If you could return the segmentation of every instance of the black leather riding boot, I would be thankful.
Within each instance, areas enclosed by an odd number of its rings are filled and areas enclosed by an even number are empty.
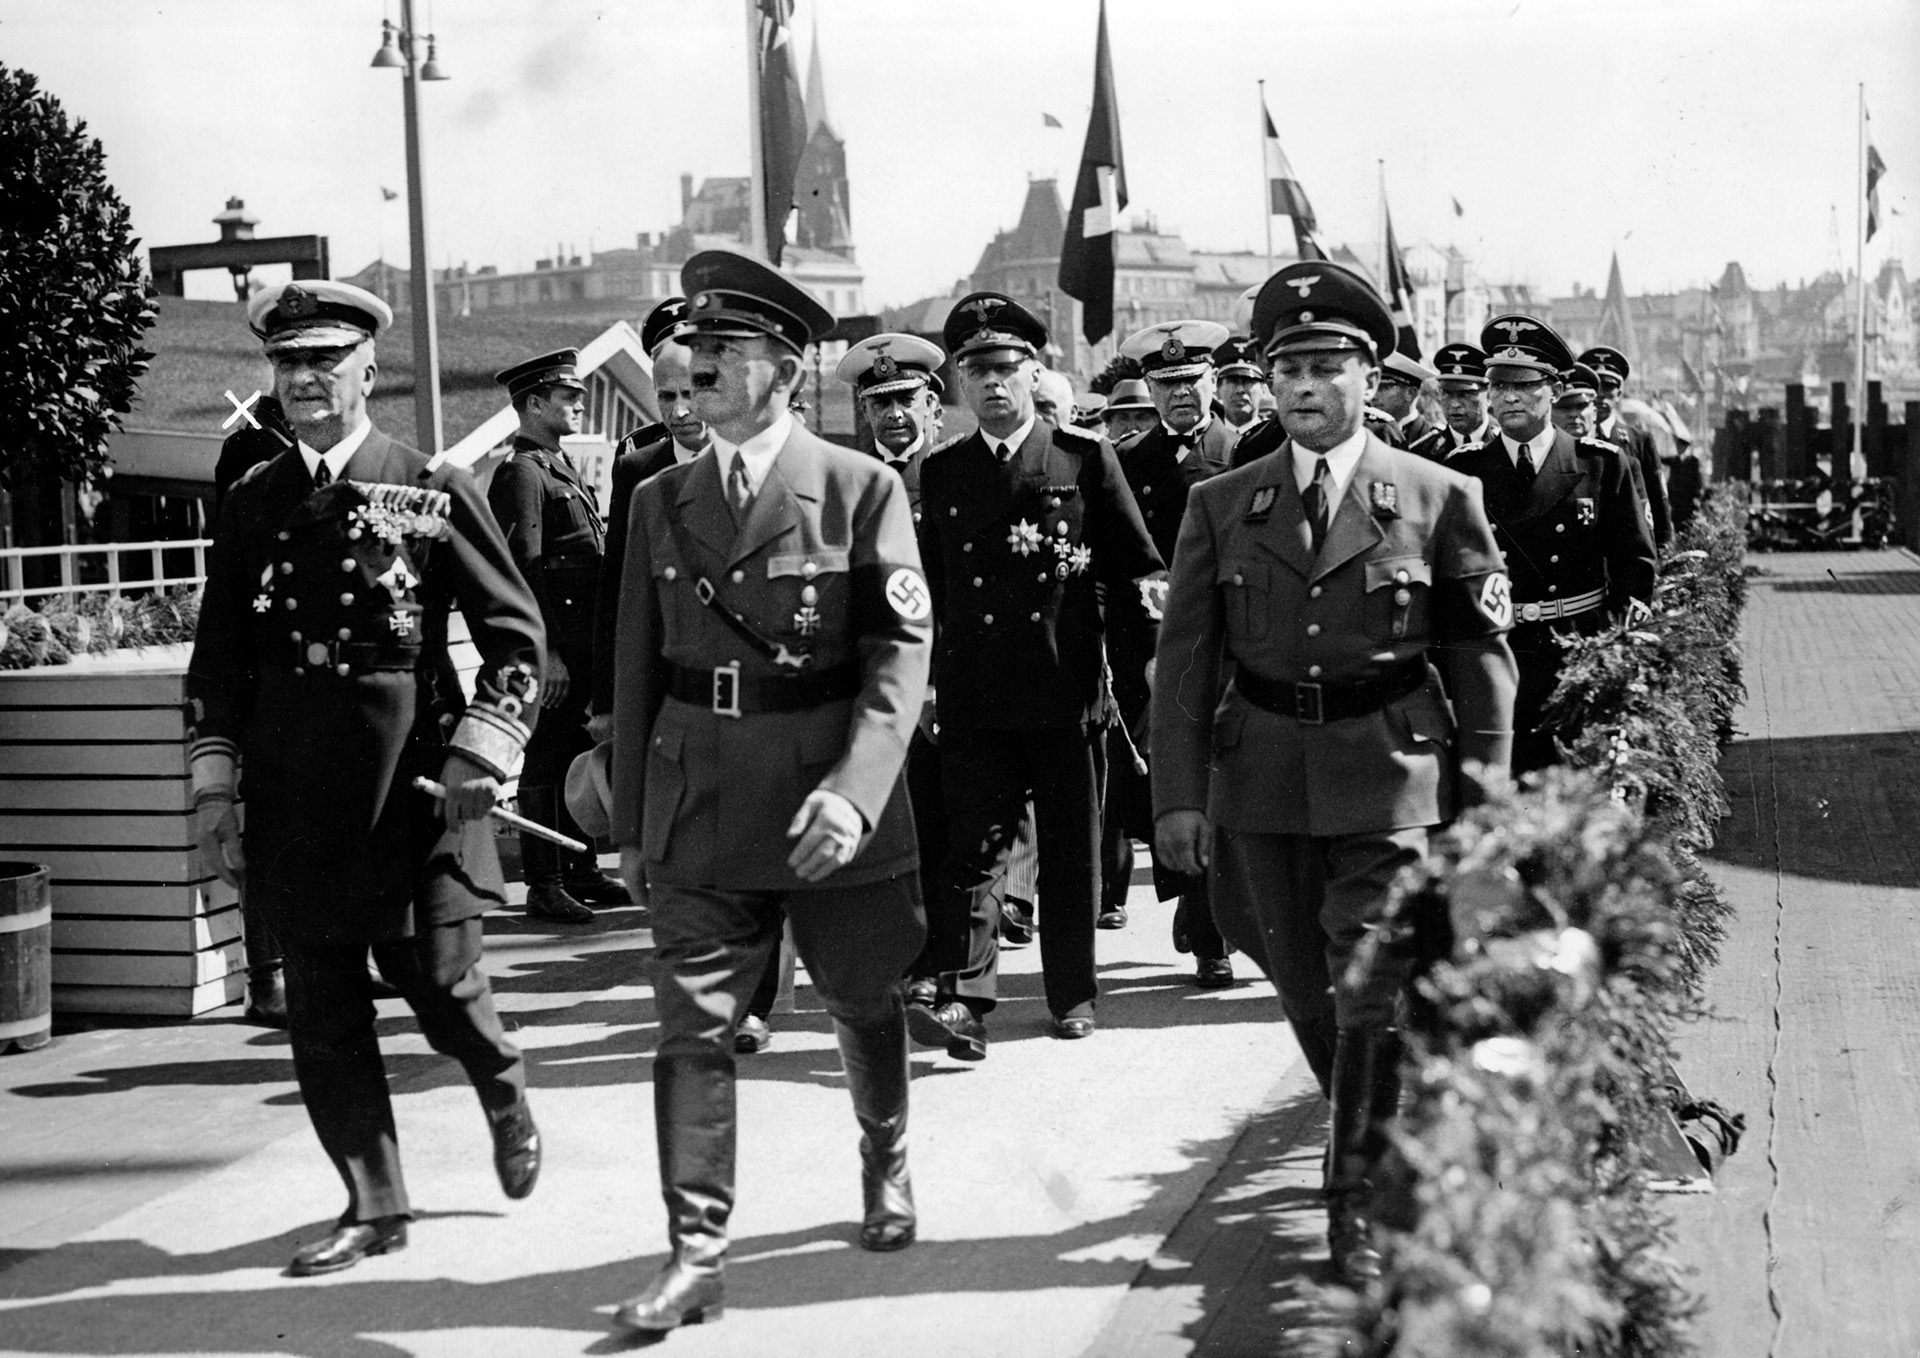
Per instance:
[[[735,1067],[731,1052],[708,1055],[656,1057],[654,1068],[655,1108],[662,1190],[668,1213],[672,1257],[646,1289],[617,1308],[615,1326],[632,1332],[660,1332],[721,1317],[723,1310],[723,1273],[728,1221],[735,1194]]]
[[[859,1240],[861,1247],[878,1253],[900,1249],[914,1242],[917,1222],[907,1163],[907,1136],[910,1066],[904,1002],[895,992],[886,1018],[876,1024],[857,1027],[836,1021],[835,1028],[857,1120],[863,1134],[860,1147],[862,1165],[863,1219]]]
[[[1338,1033],[1332,1071],[1328,1173],[1326,1191],[1329,1249],[1332,1268],[1341,1282],[1357,1289],[1380,1275],[1381,1260],[1371,1238],[1373,1184],[1371,1177],[1379,1147],[1375,1132],[1374,1099],[1376,1089],[1375,1060],[1380,1051],[1377,1029],[1341,1028]]]

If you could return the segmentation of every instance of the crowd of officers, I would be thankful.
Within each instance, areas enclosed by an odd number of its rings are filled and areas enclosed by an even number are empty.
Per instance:
[[[1096,930],[1123,926],[1137,840],[1201,988],[1233,986],[1236,950],[1271,980],[1333,1112],[1325,1180],[1332,1268],[1349,1282],[1375,1274],[1370,1180],[1399,1098],[1398,1010],[1411,957],[1388,945],[1370,969],[1350,966],[1401,867],[1421,860],[1430,834],[1504,777],[1545,768],[1558,753],[1542,719],[1568,634],[1589,633],[1651,605],[1657,548],[1672,532],[1659,458],[1615,408],[1628,363],[1607,347],[1575,355],[1545,321],[1507,314],[1425,364],[1398,351],[1391,313],[1364,279],[1328,261],[1287,265],[1257,291],[1249,336],[1200,319],[1149,326],[1119,346],[1139,371],[1087,407],[1045,366],[1047,327],[1011,296],[980,291],[957,302],[939,339],[884,333],[852,345],[838,366],[872,439],[869,452],[826,443],[794,416],[807,353],[834,325],[811,295],[754,259],[711,250],[643,325],[661,420],[620,443],[607,516],[561,440],[580,429],[585,385],[569,350],[500,373],[520,426],[488,487],[390,443],[363,413],[385,306],[346,284],[293,284],[254,302],[294,446],[240,480],[223,510],[192,674],[196,810],[212,860],[264,902],[288,952],[287,1002],[302,1093],[350,1196],[337,1230],[296,1258],[294,1272],[325,1272],[404,1245],[409,1216],[372,1028],[368,947],[438,1048],[464,1061],[488,1111],[503,1186],[528,1193],[540,1160],[520,1057],[499,1029],[478,958],[477,914],[504,900],[483,819],[515,773],[521,813],[565,837],[619,848],[621,879],[543,836],[522,838],[529,916],[567,925],[629,898],[650,907],[660,1031],[652,1084],[671,1259],[615,1316],[619,1329],[651,1334],[720,1315],[734,1177],[735,1057],[765,1048],[785,936],[834,1021],[860,1132],[863,1248],[904,1248],[918,1229],[905,1156],[910,1040],[970,1063],[986,1058],[1002,947],[1037,938],[1051,1035],[1073,1041],[1096,1031]],[[457,602],[484,660],[472,701],[446,691],[445,614]],[[310,764],[325,749],[358,801],[322,800]],[[973,414],[974,433],[942,441],[943,397]],[[402,781],[444,758],[438,794]],[[238,768],[247,777],[245,842],[232,813]],[[372,844],[397,858],[384,875],[359,859]]]

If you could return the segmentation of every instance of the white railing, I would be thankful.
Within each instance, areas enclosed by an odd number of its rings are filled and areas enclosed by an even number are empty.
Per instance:
[[[39,597],[104,592],[117,595],[130,591],[146,591],[178,585],[198,585],[206,578],[206,552],[210,538],[130,543],[79,544],[0,549],[0,604]],[[56,558],[60,583],[26,588],[23,564],[26,560]],[[192,573],[174,576],[165,575],[164,553],[191,551]],[[149,574],[146,578],[124,578],[123,556],[144,557]],[[84,571],[80,564],[83,558],[104,557],[104,579],[82,580],[83,575],[99,576],[100,570]]]

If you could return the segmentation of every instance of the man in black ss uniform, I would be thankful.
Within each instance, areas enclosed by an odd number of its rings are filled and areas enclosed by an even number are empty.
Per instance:
[[[985,1057],[984,1016],[996,1004],[999,906],[994,881],[998,860],[1017,832],[1031,796],[1038,838],[1042,965],[1054,1036],[1081,1039],[1094,1030],[1096,904],[1100,893],[1098,744],[1111,711],[1103,644],[1106,621],[1137,634],[1136,654],[1151,651],[1153,626],[1143,582],[1164,579],[1161,563],[1109,442],[1069,423],[1052,428],[1036,416],[1033,399],[1038,356],[1049,340],[1044,324],[1009,297],[984,291],[960,300],[942,332],[967,402],[981,422],[976,432],[923,465],[921,543],[937,629],[934,670],[948,828],[946,881],[929,905],[929,946],[938,975],[936,1004],[909,1006],[915,1039],[970,1061]],[[1095,597],[1095,583],[1106,585],[1106,620]]]
[[[1437,385],[1443,421],[1407,449],[1431,461],[1442,462],[1468,443],[1485,443],[1499,430],[1489,412],[1484,352],[1472,344],[1456,343],[1444,346],[1436,353]]]
[[[1160,557],[1170,564],[1191,487],[1227,469],[1237,434],[1213,409],[1215,354],[1238,354],[1218,322],[1188,320],[1149,327],[1125,339],[1119,352],[1140,364],[1161,422],[1119,451],[1121,465]],[[1112,686],[1120,720],[1110,728],[1103,864],[1103,915],[1124,911],[1132,871],[1134,838],[1153,844],[1153,821],[1149,780],[1134,759],[1144,753],[1149,692],[1144,672],[1153,655],[1128,651],[1129,634],[1121,631],[1111,638]],[[1213,921],[1205,876],[1174,873],[1154,854],[1153,875],[1159,899],[1177,898],[1173,927],[1176,950],[1196,956],[1195,983],[1208,989],[1232,985],[1228,946]],[[1252,410],[1251,398],[1240,408]]]
[[[487,496],[515,560],[541,604],[548,649],[543,718],[527,749],[518,800],[526,817],[578,840],[579,834],[560,793],[572,758],[592,746],[587,725],[593,666],[593,608],[602,562],[604,531],[595,494],[563,449],[561,438],[579,432],[586,389],[577,374],[577,351],[568,349],[533,358],[497,373],[521,422],[506,460],[495,470]],[[593,851],[566,851],[535,835],[521,835],[528,917],[556,923],[585,923],[593,918],[592,904],[626,904],[625,886],[599,869]]]
[[[1248,338],[1229,338],[1216,347],[1211,357],[1215,372],[1218,410],[1228,430],[1237,438],[1245,435],[1261,419],[1260,394],[1267,384],[1267,376],[1256,347]]]
[[[1509,640],[1519,667],[1514,713],[1514,775],[1557,763],[1553,731],[1541,729],[1544,705],[1558,682],[1563,656],[1559,635],[1596,632],[1613,618],[1649,608],[1655,581],[1655,556],[1647,516],[1624,452],[1599,440],[1579,439],[1553,427],[1550,416],[1563,376],[1575,363],[1562,338],[1542,321],[1522,315],[1504,315],[1489,321],[1481,336],[1499,434],[1486,445],[1469,445],[1450,457],[1447,466],[1483,481],[1487,509],[1512,582],[1514,624]]]
[[[474,481],[373,429],[365,407],[376,373],[373,337],[392,320],[385,302],[349,284],[304,280],[263,290],[249,305],[249,323],[263,339],[296,446],[247,474],[230,490],[216,534],[186,688],[196,837],[207,863],[263,913],[285,949],[286,997],[296,1078],[318,1137],[345,1184],[349,1204],[332,1232],[297,1252],[289,1272],[299,1276],[336,1271],[405,1246],[411,1216],[375,1021],[367,954],[405,997],[431,1047],[461,1062],[487,1113],[500,1183],[512,1199],[531,1193],[539,1168],[540,1144],[525,1096],[525,1060],[504,1035],[481,964],[481,913],[506,903],[488,812],[519,765],[537,709],[544,636],[539,609]],[[483,660],[467,705],[446,659],[448,611],[458,605]],[[412,787],[414,777],[438,778],[444,803]],[[245,778],[246,826],[242,835],[234,805],[240,776]]]
[[[1374,406],[1388,415],[1394,423],[1394,437],[1388,441],[1394,446],[1409,449],[1433,432],[1434,427],[1420,410],[1418,403],[1426,383],[1435,379],[1438,374],[1407,354],[1396,351],[1384,359],[1380,368],[1380,383],[1373,402]]]
[[[1661,477],[1661,460],[1650,436],[1627,422],[1618,413],[1617,404],[1631,368],[1626,356],[1611,346],[1600,345],[1582,351],[1577,361],[1594,369],[1599,381],[1597,408],[1598,425],[1595,436],[1628,452],[1640,478],[1656,547],[1665,548],[1672,539],[1673,525],[1666,486]]]

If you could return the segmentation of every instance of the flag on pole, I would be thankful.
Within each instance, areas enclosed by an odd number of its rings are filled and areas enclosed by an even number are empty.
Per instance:
[[[1422,356],[1413,321],[1412,287],[1392,225],[1390,213],[1383,204],[1386,244],[1386,281],[1387,299],[1398,333],[1396,351],[1418,361]]]
[[[1049,113],[1043,112],[1043,128],[1060,129],[1064,126],[1059,120]]]
[[[1453,197],[1451,200],[1454,213],[1456,218],[1464,216],[1464,210],[1460,202],[1457,197]]]
[[[380,189],[382,195],[383,201],[394,201],[400,196],[397,192],[383,185]]]
[[[1060,288],[1083,304],[1083,332],[1089,343],[1096,343],[1112,331],[1115,252],[1120,212],[1127,206],[1128,198],[1108,38],[1105,0],[1101,0],[1097,37],[1092,109],[1063,243],[1059,275]]]
[[[808,119],[791,41],[793,0],[758,0],[760,81],[764,206],[769,261],[777,266],[781,259],[787,221],[793,209],[795,178],[808,133]]]
[[[1869,139],[1866,154],[1866,212],[1865,239],[1870,242],[1878,228],[1880,217],[1880,208],[1877,185],[1886,172],[1886,166],[1877,149]]]
[[[1317,224],[1314,212],[1302,186],[1280,144],[1273,121],[1262,99],[1262,111],[1269,214],[1290,217],[1295,234],[1299,258],[1303,260],[1323,260],[1329,258],[1314,237]]]

